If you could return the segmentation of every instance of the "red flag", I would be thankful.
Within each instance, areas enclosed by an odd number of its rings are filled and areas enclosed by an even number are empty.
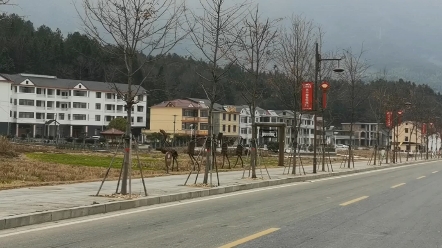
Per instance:
[[[315,85],[311,82],[303,82],[302,85],[302,94],[301,98],[302,102],[301,101],[302,106],[301,110],[305,110],[309,111],[313,110],[313,99],[314,89],[313,85]]]

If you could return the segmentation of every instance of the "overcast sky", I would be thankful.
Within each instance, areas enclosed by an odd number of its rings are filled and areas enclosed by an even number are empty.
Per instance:
[[[440,25],[442,21],[442,0],[437,0],[254,0],[253,3],[258,3],[264,15],[272,18],[287,17],[293,14],[301,14],[321,25],[326,33],[324,49],[331,50],[347,48],[350,46],[357,49],[364,43],[364,48],[368,50],[367,57],[373,60],[382,67],[384,61],[388,61],[392,55],[401,57],[396,60],[423,60],[434,65],[442,66],[442,47],[439,43],[442,39],[442,29]],[[75,2],[80,8],[82,0],[10,0],[18,6],[3,8],[1,11],[14,12],[33,22],[36,27],[45,24],[53,29],[60,28],[64,34],[81,30],[81,25],[74,7]],[[188,6],[193,7],[198,6],[198,0],[185,0]],[[238,0],[225,0],[229,3],[238,2]]]

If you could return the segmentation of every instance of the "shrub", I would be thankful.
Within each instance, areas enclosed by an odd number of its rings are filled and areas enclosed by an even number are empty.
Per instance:
[[[6,157],[18,157],[18,153],[15,150],[15,146],[12,144],[10,142],[7,138],[8,137],[0,136],[0,155]]]
[[[39,139],[43,137],[42,136],[41,134],[37,134],[36,133],[35,138]]]
[[[54,140],[54,136],[49,136],[48,139],[50,140]]]
[[[68,137],[64,139],[66,140],[64,141],[69,142],[73,142],[73,138],[72,137]]]
[[[270,151],[274,152],[278,152],[279,150],[279,143],[277,142],[269,142],[267,145],[267,149]]]
[[[24,140],[26,139],[26,134],[21,134],[21,139]]]

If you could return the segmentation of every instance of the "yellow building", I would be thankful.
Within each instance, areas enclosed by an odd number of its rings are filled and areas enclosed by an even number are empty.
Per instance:
[[[213,132],[216,135],[223,132],[223,136],[229,138],[239,138],[239,113],[235,106],[223,106],[215,102],[213,112],[213,123],[214,127]],[[189,98],[189,100],[204,106],[210,106],[210,101],[206,99]]]
[[[151,107],[150,118],[150,130],[143,130],[144,135],[159,132],[161,128],[162,130],[171,135],[176,134],[181,135],[183,134],[195,136],[206,136],[208,133],[208,106],[188,99],[174,99],[176,100],[166,101]]]
[[[425,142],[425,137],[421,137],[421,128],[420,124],[416,125],[416,122],[409,121],[405,121],[390,131],[390,139],[391,149],[395,148],[404,151],[415,151],[420,149],[422,142]]]

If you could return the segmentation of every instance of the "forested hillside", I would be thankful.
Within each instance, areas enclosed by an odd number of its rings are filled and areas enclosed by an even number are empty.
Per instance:
[[[32,23],[16,15],[4,15],[0,19],[0,73],[30,73],[52,75],[62,78],[103,81],[108,80],[106,72],[120,67],[108,53],[103,53],[99,43],[78,32],[63,37],[60,30],[52,30],[46,26],[34,27]],[[371,82],[361,82],[356,85],[357,102],[357,109],[354,120],[375,122],[379,119],[383,121],[385,110],[399,108],[403,102],[411,102],[413,111],[408,111],[408,118],[431,118],[426,115],[439,113],[442,99],[439,93],[435,93],[430,87],[402,81],[391,82],[380,79]],[[202,79],[196,72],[204,71],[207,66],[205,62],[195,58],[170,54],[155,60],[138,73],[137,80],[141,81],[148,74],[148,79],[142,85],[149,90],[149,106],[168,99],[187,97],[206,98],[200,83]],[[349,86],[339,80],[331,81],[331,89],[328,97],[329,101],[326,117],[335,125],[342,122],[349,122]],[[243,79],[245,72],[239,67],[232,67],[223,81],[222,100],[221,104],[244,104],[239,83]],[[280,97],[268,82],[272,78],[272,73],[262,74],[263,97],[259,104],[261,108],[276,109],[286,108]],[[111,78],[116,82],[124,82],[118,78]]]

